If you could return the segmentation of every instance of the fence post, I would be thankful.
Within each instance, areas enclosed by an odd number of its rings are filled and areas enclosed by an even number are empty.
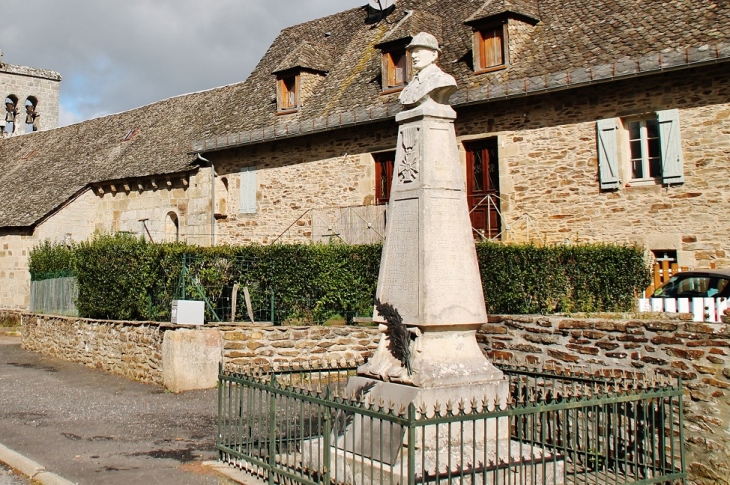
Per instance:
[[[415,450],[416,432],[415,428],[416,420],[416,409],[414,403],[410,403],[408,409],[408,437],[407,441],[408,453],[408,485],[415,485]]]
[[[684,424],[683,417],[684,413],[683,400],[683,392],[680,392],[678,396],[679,402],[678,416],[679,424],[679,438],[680,454],[681,470],[685,475],[682,479],[682,483],[685,484],[687,471],[686,466],[685,456],[684,437]],[[683,389],[682,378],[680,375],[677,379],[677,386],[680,391]]]
[[[220,449],[220,445],[222,444],[222,433],[223,421],[222,412],[223,408],[222,403],[224,394],[223,390],[224,386],[223,375],[223,363],[219,361],[218,390],[218,411],[217,434],[216,441],[219,447],[218,452],[218,459],[221,460],[223,459],[223,453]]]
[[[276,454],[276,448],[275,444],[276,436],[276,395],[274,391],[276,384],[276,375],[272,369],[271,378],[271,385],[272,389],[269,393],[270,398],[269,409],[269,466],[268,485],[274,485],[274,471],[276,462],[275,458]]]
[[[275,318],[275,296],[273,288],[271,290],[270,302],[270,306],[271,320],[272,325],[276,325]]]
[[[325,405],[323,447],[323,455],[322,459],[323,463],[323,469],[324,475],[322,483],[328,485],[331,483],[331,472],[330,468],[331,460],[331,408]],[[330,388],[326,386],[325,391],[324,401],[329,403],[330,395]]]

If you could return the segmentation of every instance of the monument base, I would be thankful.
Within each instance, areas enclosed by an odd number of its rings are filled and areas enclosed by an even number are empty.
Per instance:
[[[412,340],[410,347],[410,374],[401,362],[394,357],[390,349],[392,345],[387,334],[383,333],[377,349],[372,358],[365,364],[358,368],[358,375],[370,377],[383,381],[401,383],[426,389],[442,387],[444,391],[455,386],[466,386],[470,389],[504,380],[503,373],[487,360],[476,340],[476,329],[480,325],[461,325],[443,328],[425,327],[415,330],[417,337]],[[451,394],[439,401],[443,403],[450,399],[456,402],[460,399],[471,399],[472,395],[468,394]],[[500,401],[500,405],[505,405],[507,396],[503,393],[499,397],[504,397],[505,401]],[[383,331],[388,327],[381,325]],[[486,397],[482,394],[479,398]]]

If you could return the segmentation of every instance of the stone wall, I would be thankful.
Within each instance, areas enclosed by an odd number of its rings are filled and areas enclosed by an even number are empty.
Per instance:
[[[3,102],[2,107],[3,121],[4,119],[4,99],[12,94],[18,98],[17,106],[18,110],[17,123],[13,135],[25,134],[25,101],[30,96],[37,98],[36,112],[41,116],[37,121],[39,130],[45,130],[57,128],[59,118],[59,91],[61,78],[59,74],[53,71],[0,63],[0,94]]]
[[[491,360],[519,361],[545,367],[578,367],[602,375],[627,374],[651,372],[682,379],[684,388],[684,406],[685,450],[692,483],[705,485],[730,483],[730,324],[691,323],[691,314],[675,316],[672,320],[666,314],[659,319],[578,318],[551,316],[489,316],[489,323],[482,326],[478,333],[478,340]]]
[[[159,385],[163,385],[162,350],[164,329],[159,323],[149,322],[121,322],[24,314],[22,318],[22,347],[26,349],[133,379]]]
[[[356,327],[352,326],[336,327],[317,326],[301,327],[267,327],[250,325],[252,326],[222,327],[223,335],[223,363],[241,366],[254,365],[277,364],[298,361],[334,361],[347,364],[360,363],[371,356],[377,347],[380,335],[377,327]]]
[[[648,249],[678,251],[679,265],[689,267],[730,266],[730,227],[725,221],[730,205],[730,179],[725,175],[730,154],[730,65],[641,78],[640,84],[630,80],[539,96],[459,109],[456,128],[461,141],[493,136],[498,138],[499,174],[501,206],[505,219],[503,240],[524,241],[529,237],[549,243],[579,242],[583,243],[604,242],[635,243]],[[619,135],[621,187],[615,191],[600,191],[598,179],[596,120],[610,118],[625,118],[678,107],[684,166],[685,184],[668,187],[652,183],[640,185],[630,183],[627,138]],[[531,228],[526,225],[526,214],[531,218]]]
[[[191,378],[189,374],[210,359],[211,351],[217,349],[218,360],[235,365],[259,365],[308,360],[347,363],[361,363],[373,353],[381,335],[376,327],[321,327],[282,327],[247,325],[208,325],[201,327],[153,322],[124,322],[30,314],[24,313],[22,317],[22,344],[23,348],[145,382],[166,386],[176,391],[194,388],[188,381],[216,383],[217,359],[211,371],[214,377],[211,381],[208,375]],[[17,315],[17,311],[6,314]]]
[[[218,242],[222,244],[269,243],[283,233],[287,242],[311,242],[311,215],[305,214],[308,209],[365,205],[374,203],[375,189],[375,167],[371,152],[396,148],[397,129],[395,123],[380,123],[363,128],[357,128],[242,148],[234,151],[210,154],[209,158],[214,161],[219,176],[227,178],[229,188],[226,206],[229,212],[217,222]],[[240,167],[257,166],[257,212],[252,214],[239,213],[240,199]]]

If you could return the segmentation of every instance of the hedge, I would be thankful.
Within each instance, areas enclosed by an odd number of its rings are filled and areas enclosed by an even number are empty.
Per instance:
[[[177,243],[155,244],[121,233],[113,236],[98,236],[89,241],[68,246],[45,241],[30,252],[30,272],[34,280],[71,274],[77,277],[79,286],[78,309],[82,317],[127,320],[168,320],[171,299],[180,297],[183,287],[187,298],[200,299],[200,287],[210,303],[208,319],[213,319],[211,309],[229,319],[231,293],[234,282],[249,289],[257,318],[292,323],[321,323],[333,317],[342,317],[350,323],[355,315],[371,315],[382,246],[378,244],[352,246],[343,244],[219,246],[208,248]],[[642,248],[603,244],[559,246],[512,245],[487,242],[476,244],[487,310],[491,313],[522,314],[572,312],[629,311],[634,300],[649,283],[649,274]],[[239,303],[235,317],[237,321],[246,319],[244,305]],[[184,255],[189,273],[180,283]],[[275,316],[270,313],[271,299],[275,304]]]

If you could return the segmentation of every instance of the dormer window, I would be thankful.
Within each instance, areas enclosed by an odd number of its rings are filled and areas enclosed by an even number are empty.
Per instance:
[[[294,112],[298,110],[300,106],[300,81],[301,77],[299,71],[298,73],[279,76],[277,78],[277,110],[279,114],[284,114]]]
[[[488,25],[474,30],[473,45],[474,68],[475,72],[487,72],[505,68],[509,65],[508,44],[508,37],[507,20],[501,23]]]
[[[410,37],[406,39],[402,39],[397,42],[378,46],[381,50],[382,54],[382,64],[381,68],[382,82],[382,93],[390,93],[400,91],[410,81],[411,75],[411,69],[410,54],[405,48],[410,40]]]
[[[390,52],[383,53],[383,91],[401,88],[407,83],[408,79],[407,73],[408,69],[408,53],[404,48]]]

